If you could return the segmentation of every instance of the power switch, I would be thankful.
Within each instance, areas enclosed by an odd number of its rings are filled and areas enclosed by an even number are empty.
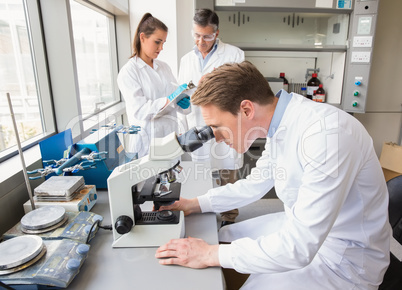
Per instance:
[[[361,86],[362,85],[363,77],[359,76],[356,76],[354,80],[354,84],[357,86]]]

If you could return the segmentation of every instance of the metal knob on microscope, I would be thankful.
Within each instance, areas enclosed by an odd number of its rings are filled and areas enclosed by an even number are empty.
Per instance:
[[[122,235],[127,233],[130,232],[131,229],[133,225],[133,221],[130,217],[123,215],[118,217],[115,224],[115,228],[118,233]]]

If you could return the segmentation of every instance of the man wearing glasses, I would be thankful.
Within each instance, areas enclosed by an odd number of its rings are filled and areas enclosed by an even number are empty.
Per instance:
[[[224,43],[218,38],[219,32],[219,18],[216,13],[208,9],[201,9],[196,11],[193,20],[193,28],[192,33],[195,43],[193,50],[183,56],[181,60],[178,79],[180,83],[189,83],[190,80],[197,86],[203,75],[226,63],[239,63],[244,61],[244,52],[240,49],[234,46]],[[238,169],[242,167],[243,163],[242,154],[238,153],[223,142],[217,144],[213,139],[201,148],[192,153],[192,160],[196,162],[210,162],[211,168],[214,172],[219,172],[219,177],[216,182],[222,186],[228,183],[234,183],[238,178]],[[191,105],[191,113],[185,116],[181,116],[181,122],[184,126],[185,131],[193,127],[201,127],[205,125],[199,106]],[[221,226],[234,223],[235,219],[238,215],[238,208],[227,212],[221,213],[222,222]]]

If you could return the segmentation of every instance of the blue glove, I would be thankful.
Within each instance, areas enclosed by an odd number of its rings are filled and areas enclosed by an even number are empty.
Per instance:
[[[183,109],[187,109],[190,105],[190,98],[191,97],[187,96],[185,97],[178,102],[177,105],[178,105]]]

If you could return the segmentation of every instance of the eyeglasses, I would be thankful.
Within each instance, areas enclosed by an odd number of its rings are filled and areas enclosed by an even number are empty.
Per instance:
[[[216,33],[205,35],[201,35],[192,31],[192,35],[195,40],[200,40],[202,37],[204,41],[213,41],[215,39]]]

